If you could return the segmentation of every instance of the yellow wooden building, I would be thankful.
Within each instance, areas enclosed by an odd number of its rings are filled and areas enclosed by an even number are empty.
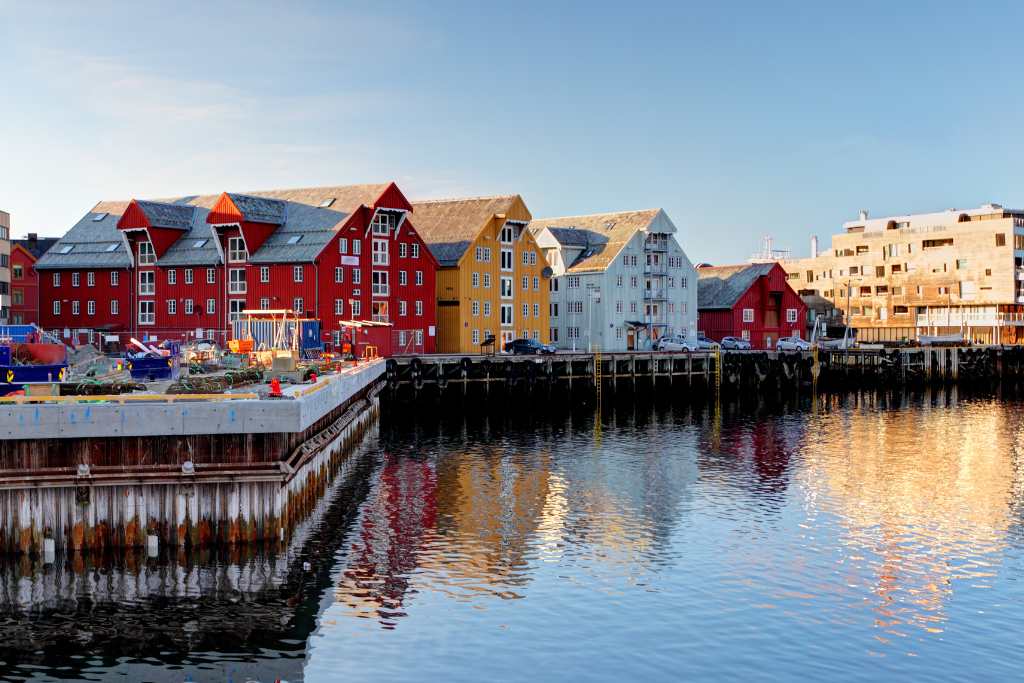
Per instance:
[[[549,326],[549,285],[550,271],[532,234],[526,228],[532,217],[520,195],[413,201],[415,228],[440,263],[436,279],[438,332],[437,352],[462,353],[478,351],[483,340],[492,334],[499,345],[516,338],[527,337],[547,342]]]

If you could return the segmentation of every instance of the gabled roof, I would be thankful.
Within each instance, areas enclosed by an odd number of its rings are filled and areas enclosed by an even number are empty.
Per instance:
[[[497,214],[506,214],[510,220],[519,220],[508,215],[522,200],[520,196],[515,194],[497,196],[413,201],[413,221],[417,231],[441,266],[454,266],[487,223]],[[530,217],[527,211],[526,220]]]
[[[12,247],[20,247],[37,260],[51,247],[57,242],[57,238],[38,238],[36,239],[17,239],[12,241]]]
[[[169,228],[187,230],[191,227],[195,211],[195,207],[187,205],[141,200],[136,200],[136,204],[143,213],[151,226],[157,228]]]
[[[285,223],[286,217],[287,203],[282,200],[268,197],[233,193],[227,193],[228,196],[242,214],[244,220],[254,222],[280,226]]]
[[[335,233],[361,205],[371,207],[391,187],[391,183],[265,191],[231,195],[232,199],[243,196],[242,203],[254,210],[259,206],[263,220],[270,219],[273,206],[283,206],[285,220],[250,258],[251,263],[308,262],[314,260]],[[67,233],[36,265],[42,269],[77,268],[126,268],[132,265],[131,256],[125,251],[122,238],[116,227],[129,202],[100,202]],[[187,231],[157,261],[163,266],[213,265],[221,262],[207,217],[221,194],[157,200],[163,206],[178,205],[194,211]],[[68,246],[73,248],[66,254],[56,253]],[[113,252],[106,251],[111,244],[118,245]],[[297,235],[300,240],[290,244]]]
[[[698,268],[698,309],[732,309],[739,299],[746,293],[759,277],[766,275],[779,264],[772,262],[767,263],[745,264],[725,266],[710,266]]]
[[[674,233],[676,228],[661,209],[648,209],[643,210],[536,219],[530,222],[529,229],[535,234],[546,227],[560,244],[578,246],[581,241],[588,247],[573,264],[567,266],[567,272],[588,272],[605,270],[612,264],[622,250],[638,231]],[[573,236],[573,232],[590,234]]]

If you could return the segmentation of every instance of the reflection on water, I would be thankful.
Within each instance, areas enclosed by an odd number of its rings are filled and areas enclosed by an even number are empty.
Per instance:
[[[26,560],[0,572],[4,680],[22,680],[33,674],[97,680],[114,671],[132,680],[307,680],[629,680],[830,678],[836,680],[1005,678],[1017,675],[1024,596],[1021,519],[1024,404],[941,392],[912,396],[851,395],[819,399],[802,405],[622,406],[605,410],[598,430],[592,411],[520,411],[500,415],[455,411],[386,421],[301,543],[285,551],[148,560],[130,556],[99,567],[63,565],[42,572]]]

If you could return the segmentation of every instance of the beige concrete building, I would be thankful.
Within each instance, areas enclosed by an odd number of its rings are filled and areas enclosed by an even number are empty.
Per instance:
[[[921,335],[961,334],[977,343],[1024,343],[1024,210],[1011,210],[996,204],[987,204],[975,209],[950,209],[942,212],[885,217],[872,219],[863,211],[858,219],[844,223],[842,233],[833,236],[830,250],[808,258],[783,261],[791,286],[804,296],[820,296],[830,301],[856,331],[860,342],[915,340]]]
[[[10,293],[11,274],[10,265],[11,244],[10,239],[10,214],[0,210],[0,324],[8,324],[10,317],[10,308],[11,304]]]

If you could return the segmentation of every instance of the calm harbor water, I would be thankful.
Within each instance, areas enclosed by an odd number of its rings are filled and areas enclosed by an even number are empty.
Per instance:
[[[387,418],[337,483],[303,540],[284,552],[243,551],[148,558],[138,555],[71,561],[44,569],[28,559],[0,566],[0,680],[289,681],[783,680],[812,677],[839,681],[1005,679],[1019,677],[1024,621],[1024,402],[988,397],[965,398],[949,391],[906,396],[849,395],[793,405],[617,406],[596,420],[593,411]]]

